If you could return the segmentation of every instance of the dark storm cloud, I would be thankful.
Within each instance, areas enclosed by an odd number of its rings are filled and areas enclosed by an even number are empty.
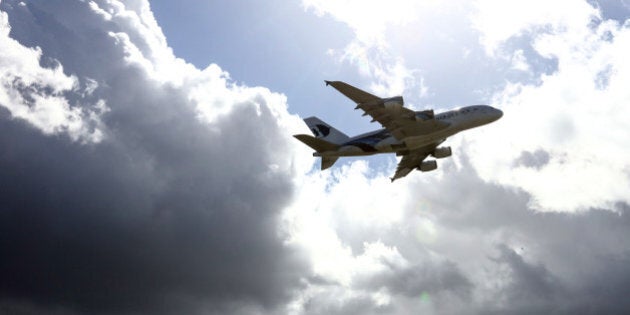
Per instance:
[[[12,118],[6,110],[0,110],[0,277],[0,309],[28,312],[113,313],[196,313],[202,305],[215,312],[238,311],[238,305],[259,305],[269,311],[286,301],[297,286],[303,264],[297,251],[284,245],[278,229],[279,212],[292,199],[291,171],[271,171],[269,165],[276,163],[290,144],[262,94],[232,106],[232,111],[211,125],[200,122],[195,106],[179,88],[152,80],[143,69],[125,62],[123,48],[107,35],[108,31],[128,31],[142,49],[147,49],[140,35],[126,25],[100,22],[86,3],[75,1],[29,1],[23,8],[14,1],[2,1],[0,9],[8,13],[13,37],[25,45],[42,47],[42,65],[49,60],[59,60],[66,73],[76,75],[83,83],[88,78],[96,80],[100,87],[87,97],[68,92],[67,98],[76,106],[102,98],[111,110],[101,117],[108,137],[98,144],[79,144],[62,135],[46,136],[23,121]]]
[[[496,262],[507,266],[510,271],[510,282],[506,289],[499,293],[496,300],[501,300],[505,305],[500,306],[496,304],[490,306],[490,308],[500,309],[501,312],[530,313],[551,313],[561,311],[563,301],[567,301],[567,288],[562,286],[557,278],[553,276],[545,266],[541,264],[535,265],[525,262],[523,257],[513,250],[502,244],[498,247],[500,254]]]
[[[600,262],[601,266],[591,266],[592,270],[587,270],[582,266],[578,266],[585,274],[578,279],[566,279],[558,276],[551,271],[542,263],[528,263],[520,254],[504,245],[499,246],[500,256],[495,260],[499,264],[507,266],[510,272],[510,281],[496,297],[501,303],[493,302],[483,306],[480,313],[515,314],[530,314],[534,313],[557,314],[626,314],[630,308],[625,289],[630,285],[630,273],[627,266],[630,262],[630,255],[626,253],[596,257]],[[571,263],[570,259],[576,257],[566,256],[567,264]]]

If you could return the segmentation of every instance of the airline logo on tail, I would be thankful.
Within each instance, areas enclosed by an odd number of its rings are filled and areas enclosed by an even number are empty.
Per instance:
[[[316,127],[311,129],[312,132],[317,138],[324,137],[328,136],[330,133],[330,128],[327,126],[321,124],[317,124],[314,126]]]

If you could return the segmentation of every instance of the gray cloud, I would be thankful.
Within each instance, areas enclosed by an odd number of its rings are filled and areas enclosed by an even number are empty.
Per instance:
[[[25,45],[42,47],[42,64],[57,59],[67,72],[83,80],[94,79],[99,87],[89,96],[80,96],[79,91],[67,93],[77,107],[94,99],[104,99],[111,110],[101,117],[108,136],[98,144],[79,144],[63,135],[46,136],[23,121],[10,117],[6,110],[0,111],[0,246],[0,309],[40,312],[125,314],[130,313],[196,313],[202,307],[218,313],[252,307],[270,312],[291,297],[305,266],[298,250],[284,245],[279,228],[279,212],[292,199],[291,168],[271,171],[268,165],[282,163],[281,154],[292,144],[272,112],[265,96],[260,94],[233,105],[229,113],[211,125],[200,121],[195,106],[180,88],[152,80],[143,69],[125,62],[123,48],[107,35],[107,31],[126,31],[145,53],[151,51],[131,26],[108,23],[100,24],[86,3],[71,1],[64,2],[32,1],[22,8],[14,0],[0,3],[0,9],[8,13],[12,28],[11,36]]]
[[[279,212],[295,198],[292,167],[269,168],[287,162],[285,155],[295,144],[272,111],[269,99],[261,92],[231,103],[229,112],[210,124],[199,121],[196,106],[180,86],[152,79],[142,67],[125,62],[125,48],[107,32],[125,32],[147,59],[156,58],[146,34],[122,21],[100,19],[82,2],[29,1],[24,8],[15,1],[3,1],[0,10],[8,12],[12,37],[29,47],[42,47],[42,66],[63,65],[65,73],[76,75],[82,88],[64,93],[72,106],[90,106],[102,98],[111,110],[101,115],[105,137],[100,143],[80,144],[62,133],[49,137],[24,121],[14,118],[0,105],[0,290],[0,313],[35,314],[83,314],[280,313],[302,293],[301,312],[309,314],[407,314],[418,311],[429,314],[494,313],[625,313],[630,307],[624,290],[630,286],[629,206],[620,202],[612,209],[591,209],[578,213],[547,213],[530,210],[531,196],[520,190],[481,180],[461,149],[459,168],[445,160],[439,177],[424,173],[419,181],[407,180],[413,201],[406,206],[403,222],[375,227],[353,223],[351,218],[336,218],[338,238],[359,255],[364,242],[380,242],[400,253],[401,264],[385,264],[386,270],[363,271],[346,286],[312,274],[299,249],[285,246],[279,228]],[[524,152],[517,165],[540,168],[550,160],[546,151]],[[418,240],[415,223],[421,214],[434,225],[435,238]],[[383,291],[392,301],[378,304],[373,297]],[[415,207],[415,200],[431,205],[419,213]],[[86,93],[90,81],[98,85],[92,93]],[[337,189],[333,181],[325,189]],[[308,292],[314,286],[322,291]]]
[[[338,300],[338,297],[332,296],[319,296],[309,300],[304,304],[304,313],[307,314],[319,315],[330,314],[338,315],[347,314],[391,314],[394,309],[390,306],[377,305],[369,296],[356,296],[343,301]]]
[[[514,166],[522,166],[526,167],[539,169],[543,167],[548,164],[550,160],[550,156],[548,152],[539,148],[537,151],[531,152],[527,151],[523,151],[519,158],[514,161]]]
[[[390,265],[390,269],[383,273],[371,276],[363,285],[375,291],[382,288],[387,288],[389,292],[409,297],[419,297],[425,294],[434,294],[438,295],[445,292],[453,293],[463,300],[470,300],[471,284],[454,263],[450,262],[444,262],[437,264],[428,264],[422,265],[418,264],[402,268]]]
[[[436,219],[444,229],[443,233],[454,231],[463,232],[468,238],[468,243],[477,244],[476,248],[460,248],[465,253],[456,253],[471,260],[479,259],[490,272],[481,281],[498,281],[499,285],[493,290],[486,287],[477,279],[472,281],[474,294],[491,298],[478,300],[478,313],[512,313],[516,314],[551,313],[622,313],[630,308],[622,293],[630,280],[630,269],[621,266],[627,264],[630,252],[630,243],[627,239],[627,230],[630,225],[630,214],[628,207],[621,204],[613,210],[593,209],[579,213],[546,213],[528,209],[529,196],[522,192],[481,181],[463,156],[464,164],[460,170],[448,174],[438,186],[426,191],[429,196],[438,196],[440,191],[450,191],[449,199],[458,204],[448,205],[435,209]],[[433,248],[440,251],[449,244],[456,243],[456,239],[446,238]],[[468,262],[452,259],[461,268],[467,270]],[[507,275],[501,272],[507,267]],[[472,274],[463,273],[471,278]]]
[[[460,150],[460,167],[454,167],[445,161],[442,168],[445,174],[437,179],[427,178],[411,184],[409,190],[415,192],[414,200],[424,204],[420,210],[409,204],[404,219],[386,228],[376,228],[369,231],[339,232],[338,236],[344,244],[352,245],[362,238],[368,242],[377,240],[396,249],[409,265],[385,263],[386,269],[354,276],[349,288],[331,283],[319,284],[326,292],[338,290],[355,292],[349,296],[322,293],[308,299],[306,313],[313,314],[353,312],[368,314],[409,314],[411,310],[421,310],[428,314],[500,314],[565,313],[588,314],[601,313],[622,314],[630,308],[624,292],[630,281],[630,270],[626,267],[630,261],[630,242],[627,237],[630,224],[630,208],[621,202],[611,209],[591,209],[577,213],[539,212],[529,207],[531,196],[520,190],[483,181],[469,163],[464,150]],[[418,237],[418,220],[431,220],[435,235],[423,239]],[[382,293],[389,297],[388,303],[379,304],[374,296]],[[357,246],[352,246],[356,256],[363,255]]]

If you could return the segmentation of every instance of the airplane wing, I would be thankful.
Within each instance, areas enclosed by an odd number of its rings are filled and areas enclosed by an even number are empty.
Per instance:
[[[343,94],[355,102],[357,105],[355,109],[361,109],[365,112],[364,116],[369,114],[372,118],[372,122],[377,121],[393,135],[396,139],[401,140],[409,136],[415,136],[424,134],[447,127],[448,123],[431,119],[417,121],[416,116],[416,112],[404,107],[402,96],[385,99],[376,96],[341,81],[325,81],[326,85],[330,85]]]
[[[403,156],[401,160],[398,164],[396,171],[393,177],[390,178],[392,182],[397,179],[404,177],[410,173],[410,172],[419,167],[422,162],[433,152],[438,145],[444,141],[444,140],[437,142],[418,149],[414,150]]]
[[[338,91],[358,104],[367,103],[372,101],[376,102],[381,100],[381,98],[359,89],[344,82],[340,81],[325,81],[326,85],[330,85],[334,87]]]

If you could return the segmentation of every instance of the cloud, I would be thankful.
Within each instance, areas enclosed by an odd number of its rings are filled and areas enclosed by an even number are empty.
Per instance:
[[[541,149],[534,152],[523,151],[519,158],[515,161],[514,166],[521,166],[539,169],[543,167],[548,163],[550,158],[549,153]]]
[[[623,197],[625,178],[623,111],[626,27],[606,20],[590,25],[583,16],[566,25],[585,28],[574,32],[565,26],[532,33],[530,47],[501,46],[536,22],[524,21],[495,43],[511,58],[487,57],[488,69],[498,64],[540,79],[489,87],[506,115],[498,123],[448,139],[456,150],[454,158],[441,160],[438,172],[411,175],[392,184],[388,179],[396,165],[393,158],[376,167],[361,159],[320,173],[309,150],[289,136],[307,130],[299,118],[288,113],[286,97],[265,88],[237,85],[218,64],[200,70],[173,55],[146,1],[32,2],[2,1],[0,12],[11,28],[0,40],[21,53],[0,55],[0,70],[16,78],[32,76],[38,90],[20,91],[20,85],[2,85],[3,92],[24,96],[17,102],[0,101],[0,279],[0,313],[51,314],[343,314],[580,313],[623,313],[630,308],[623,290],[630,285],[628,232],[630,208]],[[28,106],[28,94],[59,100],[52,108],[82,127],[46,129],[49,124],[16,115],[10,106]],[[537,60],[557,59],[557,72],[539,71]],[[379,63],[380,52],[365,51],[365,60]],[[480,58],[480,46],[474,46],[467,58]],[[571,191],[550,199],[560,188]],[[11,70],[12,65],[25,65],[23,70]],[[597,178],[597,186],[584,180]]]
[[[0,72],[4,73],[3,93],[13,97],[1,99],[0,154],[1,201],[0,292],[0,309],[84,314],[250,312],[267,313],[283,305],[301,285],[299,281],[307,265],[299,249],[285,245],[279,214],[293,197],[293,176],[311,163],[295,159],[297,149],[287,132],[302,122],[286,110],[286,98],[267,89],[238,86],[215,64],[201,71],[173,56],[145,1],[124,4],[114,1],[49,3],[5,1],[0,4],[3,25],[1,58]],[[42,113],[37,111],[40,102],[50,109]],[[98,129],[87,129],[93,118]],[[94,104],[108,108],[97,113]]]
[[[567,211],[597,207],[611,208],[616,202],[630,202],[629,175],[630,166],[623,157],[629,154],[624,143],[630,130],[621,117],[630,117],[625,105],[630,99],[630,95],[625,87],[630,71],[627,60],[622,55],[630,46],[628,27],[612,20],[603,20],[598,10],[587,3],[554,3],[553,7],[545,3],[528,3],[526,8],[512,7],[499,13],[495,2],[479,1],[477,20],[486,49],[493,51],[510,39],[524,33],[529,34],[534,53],[545,58],[557,60],[557,71],[541,75],[539,81],[534,83],[513,82],[494,94],[492,103],[502,108],[506,114],[493,131],[483,135],[484,144],[474,142],[471,157],[484,178],[523,188],[535,197],[534,205],[540,209]],[[521,168],[522,152],[542,152],[548,152],[544,168]],[[501,48],[507,50],[513,49],[509,45]],[[515,54],[523,53],[516,47]],[[497,29],[506,33],[496,34]]]
[[[326,193],[313,200],[327,201],[298,206],[302,210],[315,207],[314,216],[325,222],[305,219],[311,226],[301,231],[326,231],[326,237],[315,240],[315,236],[301,235],[296,241],[328,251],[309,250],[316,265],[330,256],[345,258],[334,261],[335,268],[314,269],[317,273],[349,291],[348,305],[372,305],[372,312],[403,313],[404,306],[422,308],[419,298],[411,303],[402,294],[373,289],[365,292],[355,286],[359,276],[351,272],[354,262],[365,255],[365,246],[381,243],[410,265],[437,256],[443,264],[452,263],[471,287],[471,302],[448,293],[432,293],[433,300],[448,301],[452,308],[438,313],[460,313],[464,305],[476,305],[477,312],[538,312],[555,309],[559,302],[565,310],[577,311],[586,305],[566,301],[588,300],[594,309],[619,310],[627,307],[615,294],[604,294],[593,299],[586,298],[590,289],[597,282],[591,277],[598,272],[597,261],[604,265],[606,259],[627,260],[623,245],[606,245],[625,223],[613,223],[617,215],[626,218],[628,167],[622,157],[628,155],[623,144],[626,127],[617,117],[627,117],[620,105],[629,98],[623,87],[626,60],[615,56],[625,50],[625,25],[603,19],[598,10],[587,2],[549,4],[536,2],[523,7],[503,4],[489,1],[478,1],[473,12],[465,12],[461,18],[472,20],[486,55],[478,55],[474,45],[472,58],[491,65],[525,73],[481,90],[487,97],[486,101],[503,109],[506,115],[498,123],[448,139],[459,151],[454,163],[441,168],[446,176],[427,174],[425,179],[399,184],[394,192],[380,182],[382,175],[370,173],[360,176],[363,165],[355,164],[337,180],[335,174],[327,182]],[[594,258],[589,257],[597,250],[584,248],[582,253],[568,253],[562,247],[573,248],[574,239],[580,239],[594,247],[607,247]],[[379,56],[357,43],[354,55],[378,64]],[[331,5],[326,12],[354,29],[361,27],[343,15]],[[373,215],[372,206],[390,203],[379,215],[379,222],[363,223]],[[601,237],[584,237],[577,226],[585,230],[611,228]],[[568,267],[553,249],[580,262],[573,268]],[[483,81],[485,76],[505,76],[505,71],[467,74]],[[570,214],[541,214],[534,211],[582,211],[580,218]],[[384,22],[382,30],[391,27],[390,34],[404,33],[405,28]],[[387,51],[384,39],[365,46]],[[428,205],[431,211],[419,215],[410,209]],[[627,280],[627,272],[616,269],[610,273]],[[449,167],[474,169],[480,173],[460,170],[449,173]],[[326,299],[313,293],[318,305],[326,305]],[[343,203],[337,193],[353,201],[353,205]],[[620,283],[605,284],[607,293]],[[590,226],[591,220],[599,220],[601,215],[607,219]],[[371,69],[369,62],[356,62],[367,66],[358,69]],[[437,309],[426,307],[424,312],[437,313]],[[517,297],[522,298],[523,304],[510,302]],[[539,289],[550,293],[543,297],[537,293]],[[354,190],[346,189],[344,182],[350,182]],[[452,72],[444,70],[444,76],[452,78]],[[494,298],[506,292],[502,301]],[[552,226],[562,226],[555,233]],[[420,244],[425,247],[409,249]]]
[[[330,14],[336,19],[345,23],[354,30],[359,41],[370,44],[379,44],[383,43],[386,29],[389,25],[398,25],[408,23],[416,19],[415,12],[418,7],[421,6],[418,2],[406,0],[393,1],[389,3],[384,3],[377,1],[358,1],[354,0],[344,1],[314,0],[305,0],[301,3],[308,9],[314,10],[316,14],[320,15]],[[356,14],[359,9],[362,14]]]
[[[409,177],[393,186],[385,184],[386,174],[368,171],[364,162],[356,162],[338,171],[315,176],[300,189],[294,205],[290,208],[293,242],[306,248],[316,276],[295,302],[298,312],[312,314],[354,312],[369,314],[407,314],[412,310],[430,314],[491,313],[580,313],[587,309],[620,314],[630,306],[617,294],[630,277],[619,265],[627,262],[628,253],[624,230],[628,225],[627,170],[623,141],[626,128],[617,117],[628,117],[619,104],[628,99],[621,83],[625,74],[625,59],[615,57],[625,51],[625,25],[601,19],[597,10],[586,2],[577,4],[576,14],[565,8],[567,1],[547,8],[541,2],[524,9],[518,6],[507,8],[503,17],[494,2],[477,2],[476,13],[465,12],[462,18],[480,22],[476,25],[481,44],[472,48],[471,58],[492,66],[473,69],[503,68],[528,73],[505,80],[505,71],[468,74],[486,83],[485,76],[502,76],[498,83],[480,90],[491,104],[501,107],[506,113],[500,122],[448,139],[457,150],[453,160],[440,161],[440,172]],[[488,54],[476,54],[479,47]],[[446,69],[443,76],[454,78]]]
[[[474,27],[480,31],[482,44],[488,53],[494,54],[498,47],[511,37],[522,35],[529,32],[556,32],[564,29],[581,30],[585,20],[599,17],[599,11],[587,2],[559,1],[552,3],[537,0],[526,3],[516,3],[492,0],[477,0],[475,4],[476,10],[471,19]],[[580,36],[580,32],[573,35]]]
[[[348,63],[356,68],[360,75],[368,79],[370,83],[370,89],[376,93],[387,95],[400,95],[405,91],[412,93],[414,98],[426,96],[427,88],[424,84],[420,70],[408,66],[402,54],[394,52],[387,38],[387,31],[392,27],[399,27],[412,23],[418,18],[417,13],[426,7],[434,6],[431,2],[421,3],[423,2],[402,0],[385,3],[377,1],[334,1],[306,0],[301,2],[306,10],[312,10],[316,15],[321,16],[329,15],[353,30],[355,37],[344,49],[329,48],[328,52],[339,63]]]
[[[292,304],[294,313],[314,314],[358,312],[368,314],[408,314],[410,310],[420,310],[426,314],[493,313],[576,312],[586,309],[617,313],[629,307],[622,296],[616,293],[630,278],[630,273],[620,266],[629,259],[625,228],[630,224],[628,206],[620,204],[610,210],[590,209],[579,214],[538,212],[529,207],[532,197],[524,191],[485,181],[476,173],[467,156],[462,154],[452,162],[442,162],[442,172],[407,178],[403,184],[390,185],[385,174],[370,174],[364,162],[358,161],[335,171],[314,176],[300,190],[288,213],[292,229],[290,242],[305,249],[313,268],[314,277],[308,278],[306,286]]]
[[[3,48],[0,54],[0,103],[14,117],[24,120],[47,134],[66,134],[74,140],[89,142],[99,142],[103,135],[99,117],[102,112],[108,110],[102,101],[98,101],[94,104],[87,104],[82,108],[78,106],[72,106],[64,96],[64,93],[80,93],[80,85],[77,77],[64,75],[62,66],[54,61],[49,69],[40,67],[40,62],[44,62],[40,48],[26,48],[9,36],[10,28],[7,15],[3,11],[0,15],[0,44]],[[85,93],[92,92],[86,89]]]

